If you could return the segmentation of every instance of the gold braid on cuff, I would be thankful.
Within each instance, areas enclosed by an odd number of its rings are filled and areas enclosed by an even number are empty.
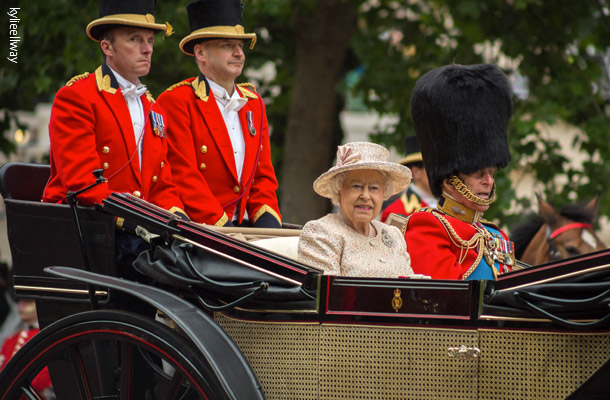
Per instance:
[[[459,177],[453,175],[449,177],[449,182],[455,187],[457,191],[461,194],[468,200],[476,204],[485,206],[489,205],[495,201],[495,183],[493,184],[492,189],[491,195],[489,199],[484,199],[472,193]]]

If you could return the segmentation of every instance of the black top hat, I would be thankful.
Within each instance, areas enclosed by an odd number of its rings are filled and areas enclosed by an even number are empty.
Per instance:
[[[411,107],[412,119],[421,150],[432,193],[439,198],[442,193],[442,181],[458,172],[469,173],[488,167],[504,168],[511,159],[507,141],[508,123],[512,113],[511,88],[507,78],[498,67],[488,64],[466,66],[460,65],[448,65],[434,69],[426,73],[417,81],[412,94]]]
[[[403,165],[407,165],[415,163],[420,163],[423,161],[420,146],[416,135],[412,135],[405,138],[404,143],[404,150],[405,158],[404,158],[398,162]]]
[[[251,43],[250,48],[253,48],[256,41],[256,33],[245,33],[242,21],[243,3],[239,0],[196,0],[188,5],[187,8],[191,33],[182,40],[180,44],[180,49],[186,54],[193,55],[193,46],[203,39],[219,38],[238,39],[250,39]]]
[[[91,22],[87,27],[86,31],[88,36],[95,41],[100,41],[102,33],[108,29],[117,26],[130,26],[149,29],[159,32],[166,32],[167,28],[167,24],[156,24],[153,14],[156,6],[156,0],[99,0],[99,18]]]

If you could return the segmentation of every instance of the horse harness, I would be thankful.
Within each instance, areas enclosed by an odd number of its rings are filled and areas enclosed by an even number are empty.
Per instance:
[[[593,229],[592,224],[584,223],[572,223],[561,227],[551,232],[550,226],[546,223],[546,240],[549,247],[549,261],[556,261],[561,259],[561,255],[555,243],[554,239],[561,234],[569,230],[576,229]]]

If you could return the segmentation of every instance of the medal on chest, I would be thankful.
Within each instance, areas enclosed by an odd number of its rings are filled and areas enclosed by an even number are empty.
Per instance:
[[[254,124],[253,116],[253,112],[251,111],[247,111],[246,114],[247,123],[248,127],[248,132],[249,130],[250,135],[255,136],[257,132],[256,131]]]
[[[152,128],[153,131],[155,135],[161,138],[165,138],[166,136],[166,132],[165,127],[164,120],[162,115],[151,110],[150,113],[150,117]]]

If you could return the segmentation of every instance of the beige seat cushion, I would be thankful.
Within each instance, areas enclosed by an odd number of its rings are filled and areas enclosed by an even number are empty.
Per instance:
[[[292,259],[297,260],[297,251],[299,236],[288,236],[284,237],[277,237],[251,241],[249,243],[265,249]]]

